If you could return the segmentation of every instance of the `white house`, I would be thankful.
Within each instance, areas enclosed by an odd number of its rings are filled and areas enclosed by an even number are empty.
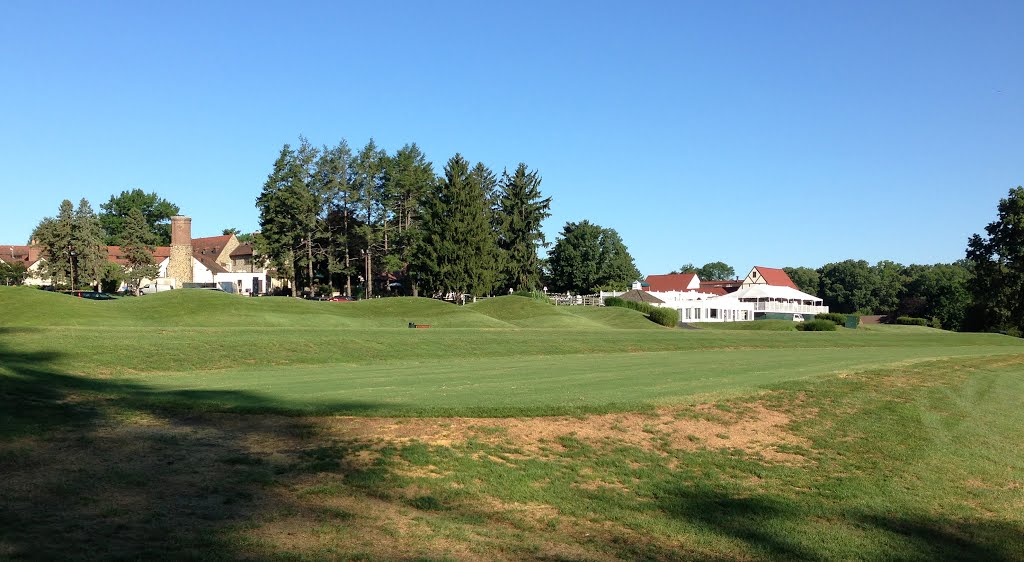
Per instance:
[[[821,298],[800,291],[783,270],[758,266],[753,268],[743,280],[702,282],[696,274],[649,275],[644,282],[637,281],[633,287],[634,291],[642,291],[654,297],[650,302],[655,306],[678,309],[681,322],[717,322],[750,321],[757,318],[790,317],[794,314],[816,314],[829,312]],[[602,296],[619,296],[603,293]]]

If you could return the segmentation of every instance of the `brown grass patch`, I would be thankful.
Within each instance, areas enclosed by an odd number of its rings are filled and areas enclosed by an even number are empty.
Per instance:
[[[570,436],[592,445],[604,444],[633,446],[650,451],[665,452],[665,448],[688,451],[703,449],[738,449],[771,462],[794,463],[805,462],[802,457],[776,450],[779,445],[809,446],[810,442],[791,433],[788,428],[794,416],[757,402],[733,412],[724,411],[709,405],[663,408],[652,414],[610,414],[579,417],[499,418],[484,420],[477,418],[412,419],[341,417],[317,418],[315,422],[323,435],[346,440],[395,443],[420,442],[436,446],[458,446],[471,439],[496,446],[514,447],[535,455],[543,449],[562,450],[558,442],[559,437]],[[495,462],[508,462],[491,456]]]

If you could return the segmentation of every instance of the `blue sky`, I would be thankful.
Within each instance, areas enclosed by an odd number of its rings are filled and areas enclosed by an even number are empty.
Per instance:
[[[255,200],[281,146],[304,135],[318,145],[346,140],[356,148],[372,137],[390,151],[416,141],[438,169],[457,151],[498,171],[523,161],[543,175],[542,191],[555,199],[545,229],[551,242],[566,222],[587,219],[620,232],[643,274],[665,273],[687,262],[726,261],[742,275],[751,266],[816,266],[849,258],[925,263],[960,259],[968,237],[994,219],[997,200],[1024,180],[1024,53],[1019,38],[1024,2],[508,2],[396,2],[380,7],[351,3],[172,2],[4,2],[0,7],[0,243],[24,243],[39,219],[55,214],[61,199],[88,198],[95,207],[126,188],[158,192],[193,217],[194,235],[215,235],[225,227],[258,228]]]

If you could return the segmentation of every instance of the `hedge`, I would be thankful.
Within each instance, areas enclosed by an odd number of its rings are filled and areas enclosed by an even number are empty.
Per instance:
[[[652,321],[665,326],[675,326],[678,322],[678,310],[667,308],[659,308],[647,303],[643,303],[630,301],[617,297],[606,297],[604,301],[605,306],[611,306],[627,308],[638,311],[644,314]]]
[[[671,308],[654,308],[648,315],[649,319],[663,326],[676,326],[679,321],[679,311]]]
[[[919,318],[903,316],[897,318],[896,323],[900,325],[928,326],[928,321],[923,318]]]
[[[815,314],[814,319],[817,320],[828,320],[834,322],[838,326],[844,326],[847,319],[847,315],[838,313],[821,313],[819,314]]]
[[[816,318],[816,319],[795,324],[796,329],[800,331],[836,331],[837,327],[836,323],[830,320]]]

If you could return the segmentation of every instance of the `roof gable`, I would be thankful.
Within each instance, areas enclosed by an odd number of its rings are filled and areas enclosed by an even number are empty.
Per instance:
[[[754,269],[766,285],[789,287],[794,289],[798,289],[785,271],[781,269],[756,266]]]

